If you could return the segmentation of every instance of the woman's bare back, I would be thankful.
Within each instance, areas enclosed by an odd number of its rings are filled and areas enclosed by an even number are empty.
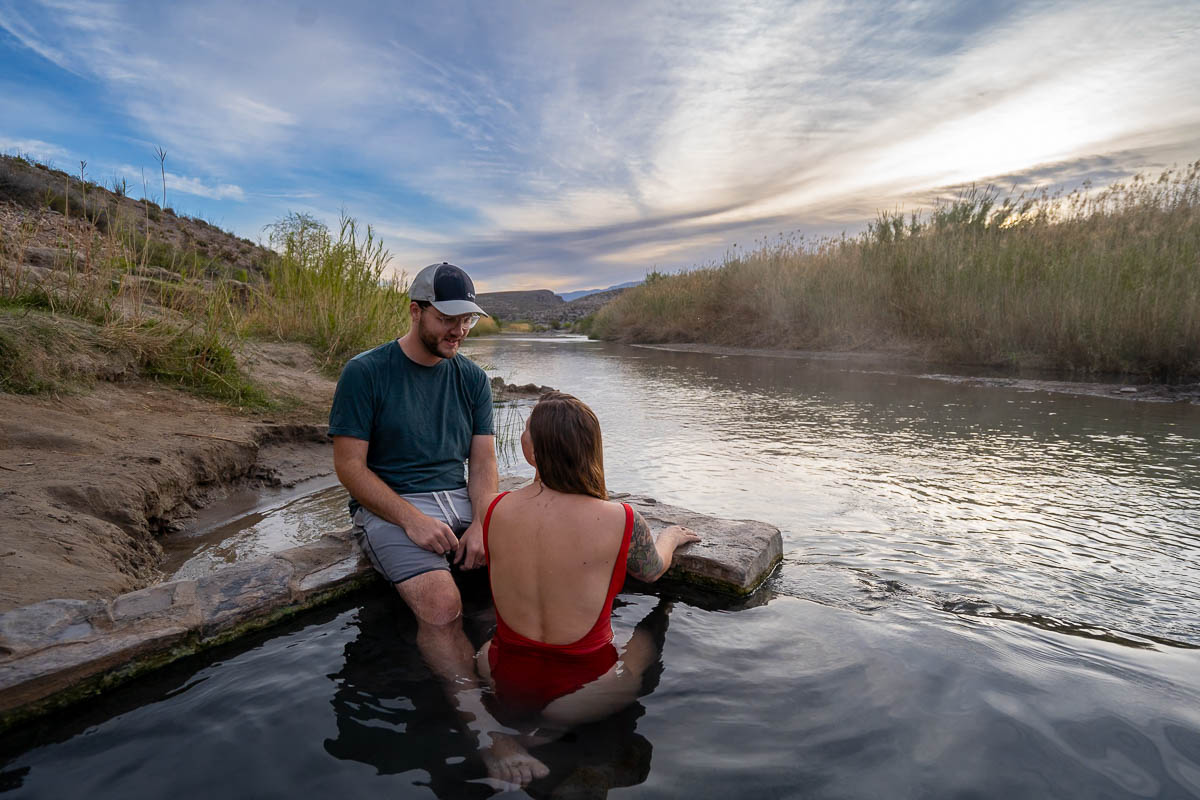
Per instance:
[[[570,644],[587,635],[602,612],[623,538],[626,518],[623,505],[584,495],[559,493],[536,483],[505,496],[493,509],[488,535],[489,571],[497,613],[513,631],[533,640],[549,644]]]

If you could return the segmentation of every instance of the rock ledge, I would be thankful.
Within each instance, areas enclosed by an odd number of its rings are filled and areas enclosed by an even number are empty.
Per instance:
[[[111,601],[47,600],[0,613],[0,732],[28,718],[71,704],[155,668],[248,633],[378,580],[348,531],[325,535],[318,541],[231,566],[203,578],[172,581],[121,595]],[[781,560],[781,536],[777,528],[760,522],[723,520],[662,504],[643,496],[613,495],[637,508],[656,531],[675,523],[694,528],[704,540],[681,549],[664,580],[707,596],[743,597],[754,591]]]

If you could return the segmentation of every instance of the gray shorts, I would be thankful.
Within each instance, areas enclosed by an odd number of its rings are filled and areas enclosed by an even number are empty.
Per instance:
[[[377,571],[391,583],[400,583],[425,572],[449,569],[449,555],[439,555],[417,545],[408,536],[403,528],[377,516],[361,506],[353,515],[354,533],[357,541]],[[473,513],[467,488],[457,490],[400,495],[423,513],[444,522],[460,537],[472,521]]]

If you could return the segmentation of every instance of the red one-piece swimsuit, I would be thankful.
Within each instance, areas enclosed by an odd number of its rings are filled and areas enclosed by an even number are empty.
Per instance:
[[[550,644],[530,639],[510,629],[496,608],[497,627],[488,655],[497,700],[509,711],[524,715],[536,714],[553,700],[575,691],[608,671],[617,660],[610,620],[613,600],[623,586],[634,519],[632,507],[625,503],[626,522],[621,545],[615,562],[607,596],[595,624],[583,637],[569,644]],[[496,497],[488,508],[483,525],[483,541],[489,565],[488,532],[492,511],[506,492]]]

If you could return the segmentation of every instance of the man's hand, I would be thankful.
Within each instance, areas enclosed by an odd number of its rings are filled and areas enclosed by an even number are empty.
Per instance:
[[[415,544],[434,553],[443,554],[454,551],[459,545],[458,539],[448,525],[441,521],[420,513],[407,520],[404,526],[404,531]]]
[[[461,564],[464,569],[474,569],[486,565],[486,556],[483,541],[482,526],[477,518],[470,525],[458,541],[454,563]]]

